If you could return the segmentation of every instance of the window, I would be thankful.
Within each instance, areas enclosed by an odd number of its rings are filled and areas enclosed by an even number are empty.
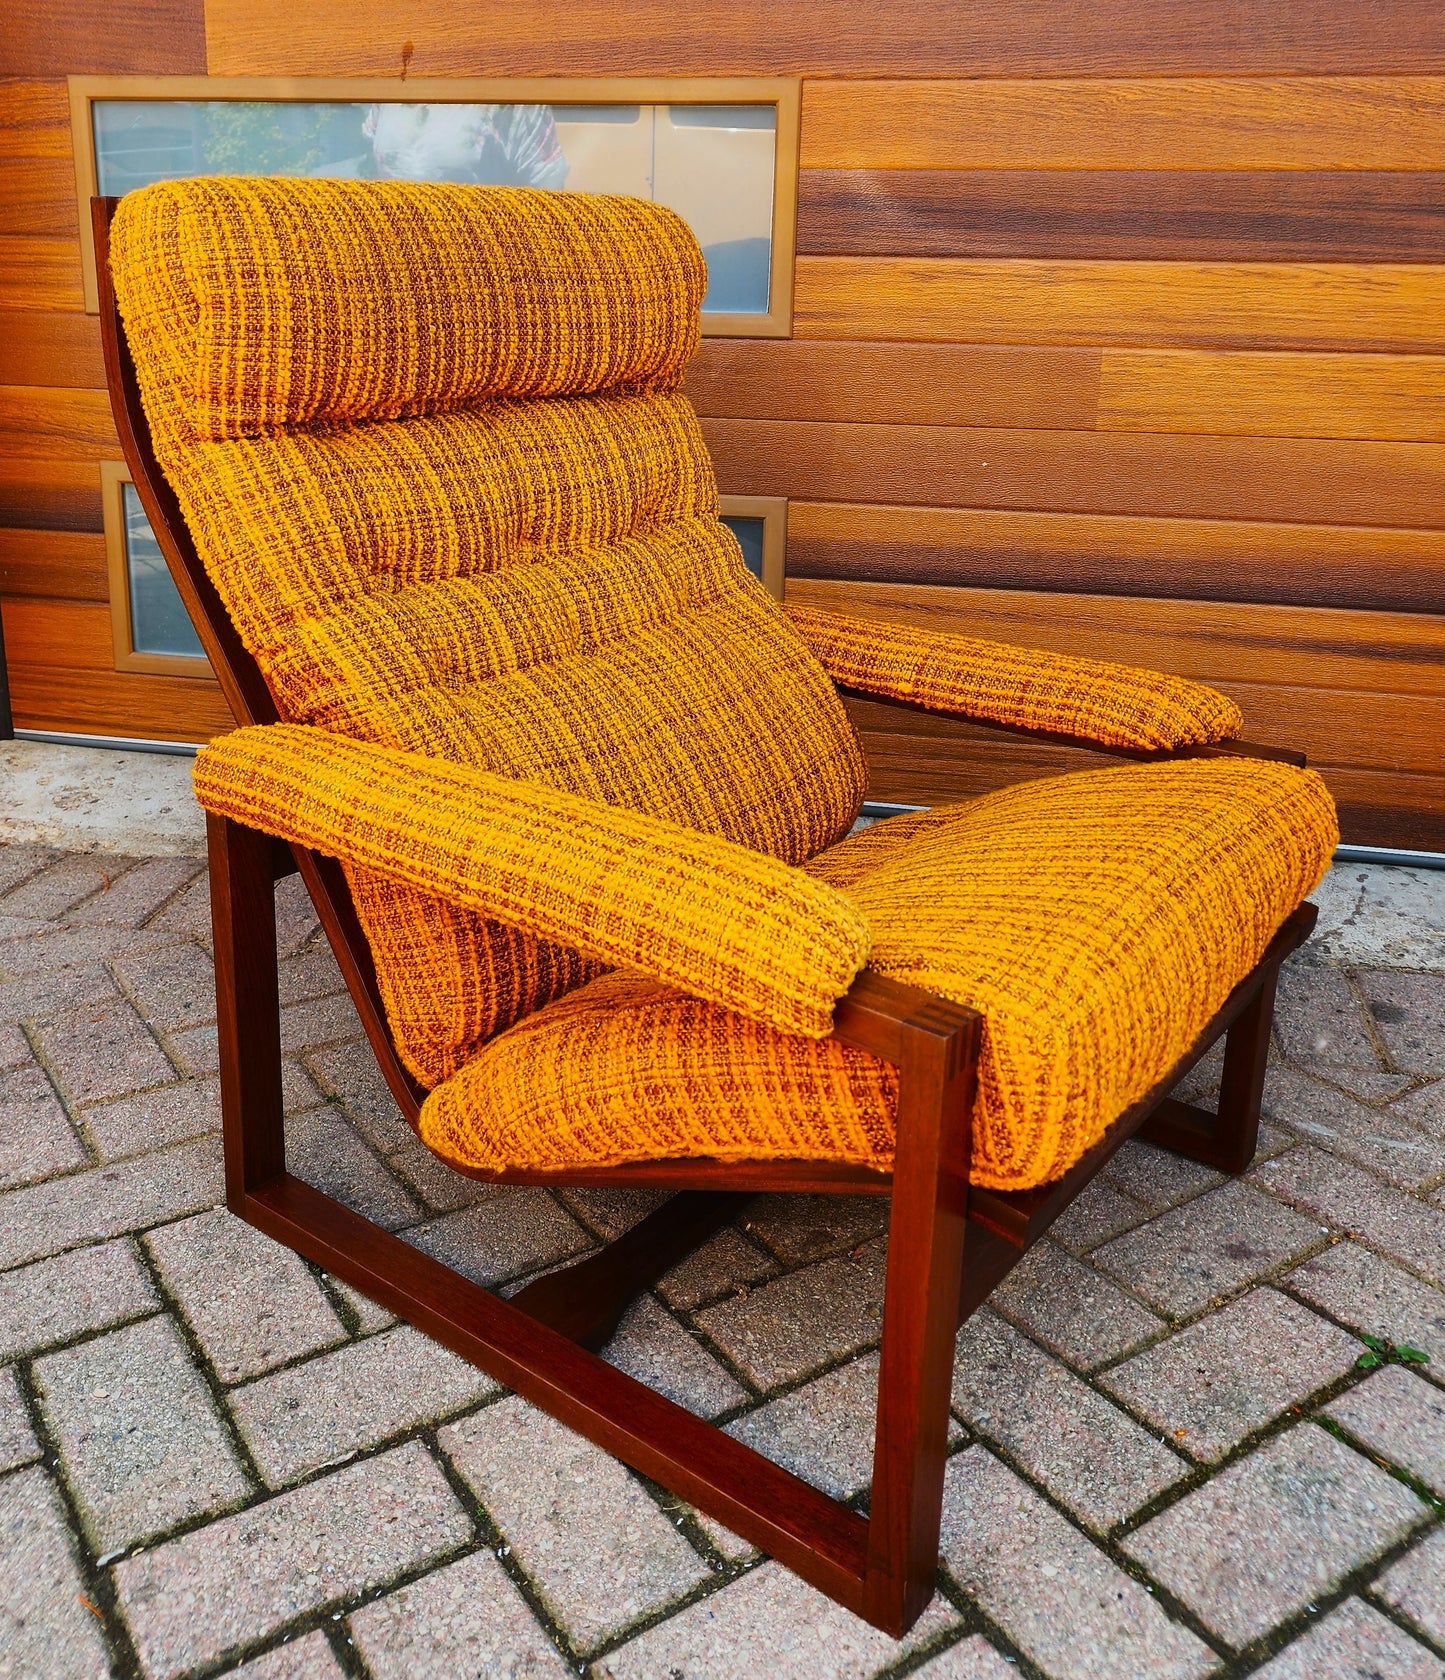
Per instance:
[[[783,597],[784,588],[787,516],[787,499],[780,497],[720,496],[721,520],[738,539],[746,565],[779,600]]]
[[[790,333],[797,160],[798,85],[794,80],[301,82],[239,79],[74,77],[70,83],[82,235],[90,238],[89,196],[118,195],[156,181],[204,174],[237,173],[441,180],[630,194],[670,205],[686,218],[704,250],[710,274],[702,327],[709,335],[775,337]],[[97,308],[93,251],[86,249],[86,307]]]
[[[209,676],[209,664],[126,468],[122,463],[106,462],[101,465],[103,517],[107,554],[115,669],[175,675]]]

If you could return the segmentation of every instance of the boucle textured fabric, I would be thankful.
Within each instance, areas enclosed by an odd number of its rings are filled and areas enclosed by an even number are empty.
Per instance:
[[[1238,734],[1244,722],[1236,704],[1208,686],[1162,673],[959,636],[896,623],[856,618],[792,605],[788,613],[833,678],[841,684],[1004,725],[1061,734],[1128,749],[1157,750],[1218,741]]]
[[[848,831],[861,801],[866,773],[856,737],[831,682],[766,591],[746,571],[733,536],[718,522],[716,482],[693,410],[675,388],[696,339],[704,270],[692,235],[672,213],[633,201],[502,189],[282,180],[169,182],[125,197],[112,228],[111,267],[156,448],[208,572],[287,720],[561,789],[800,863]],[[494,1033],[598,971],[575,945],[549,941],[353,863],[346,868],[400,1056],[426,1086],[444,1079]]]
[[[1028,782],[956,808],[883,822],[814,859],[808,872],[841,888],[867,917],[874,936],[870,967],[977,1009],[985,1016],[974,1132],[974,1181],[1015,1191],[1056,1179],[1178,1060],[1327,867],[1338,836],[1332,801],[1315,774],[1261,761],[1228,760],[1117,768]],[[514,1165],[547,1169],[661,1156],[839,1158],[885,1168],[891,1163],[896,1086],[891,1067],[836,1043],[773,1032],[634,974],[603,977],[508,1030],[426,1101],[421,1135],[438,1153],[473,1169]]]
[[[218,739],[197,756],[195,790],[206,809],[365,867],[545,939],[560,940],[603,962],[635,969],[787,1033],[823,1036],[831,1030],[832,1007],[866,961],[870,934],[865,917],[847,897],[808,873],[735,843],[543,786],[292,725],[245,728]]]

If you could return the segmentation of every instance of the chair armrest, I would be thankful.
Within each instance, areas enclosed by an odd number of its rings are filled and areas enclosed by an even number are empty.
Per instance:
[[[859,619],[789,604],[787,613],[837,684],[1003,727],[1066,737],[1128,752],[1157,752],[1220,741],[1237,735],[1243,721],[1238,706],[1221,694],[1201,684],[1162,673],[885,622]]]
[[[197,757],[193,780],[199,801],[208,810],[375,872],[614,965],[631,968],[789,1032],[820,1038],[830,1032],[833,1006],[866,961],[871,939],[867,920],[843,894],[781,861],[720,838],[558,790],[301,726],[282,724],[240,729],[211,743]]]

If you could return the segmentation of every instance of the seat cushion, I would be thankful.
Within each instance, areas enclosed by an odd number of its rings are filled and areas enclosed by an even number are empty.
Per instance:
[[[890,820],[839,843],[808,866],[863,907],[873,929],[871,968],[979,1010],[985,1018],[974,1129],[974,1182],[1010,1191],[1048,1182],[1065,1172],[1126,1108],[1156,1085],[1194,1042],[1235,984],[1254,967],[1277,927],[1322,877],[1338,839],[1332,800],[1314,773],[1247,759],[1130,766],[1028,782],[960,806]],[[464,1167],[552,1169],[671,1157],[835,1159],[885,1168],[892,1163],[896,1078],[890,1065],[833,1041],[789,1037],[632,974],[609,973],[505,1031],[432,1095],[422,1111],[422,1137],[438,1153]]]

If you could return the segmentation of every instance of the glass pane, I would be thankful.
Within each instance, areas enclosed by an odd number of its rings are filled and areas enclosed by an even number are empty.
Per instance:
[[[750,571],[761,581],[763,576],[764,520],[758,516],[722,515],[721,522],[733,532],[741,546],[745,563]]]
[[[133,485],[123,484],[126,558],[129,586],[133,652],[204,658],[201,643],[187,615]]]
[[[162,179],[220,173],[452,181],[629,194],[666,204],[684,216],[696,235],[709,265],[707,312],[766,313],[769,301],[776,110],[773,105],[701,106],[607,106],[377,102],[101,100],[92,104],[99,191],[113,196]]]

